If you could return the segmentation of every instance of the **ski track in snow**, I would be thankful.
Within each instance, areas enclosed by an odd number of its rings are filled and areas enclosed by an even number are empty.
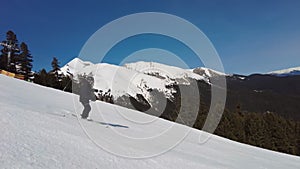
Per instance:
[[[33,168],[42,169],[46,168],[55,169],[61,169],[65,168],[72,169],[133,169],[137,168],[150,169],[154,168],[159,169],[171,168],[173,169],[194,168],[213,169],[217,168],[240,169],[266,168],[275,169],[295,169],[300,167],[300,159],[299,157],[271,151],[231,141],[214,135],[204,144],[198,144],[199,134],[208,134],[194,129],[193,128],[189,134],[179,145],[163,154],[151,158],[139,159],[130,159],[117,156],[105,151],[93,143],[87,136],[82,129],[76,117],[77,113],[75,109],[80,111],[82,108],[78,101],[78,96],[26,82],[0,75],[0,85],[1,89],[0,94],[0,134],[0,169],[29,169]],[[135,111],[101,102],[96,102],[92,104],[91,118],[101,123],[95,123],[84,120],[80,120],[81,123],[94,131],[100,138],[107,139],[106,141],[112,145],[117,146],[120,140],[109,139],[115,137],[111,134],[116,131],[129,136],[134,136],[147,137],[162,132],[170,126],[174,125],[181,129],[189,128]],[[124,116],[136,120],[144,121],[153,120],[153,122],[146,125],[140,125],[126,119]],[[125,151],[136,150],[138,151],[136,146],[120,147],[116,147]],[[104,117],[103,120],[97,120],[97,118],[100,114]],[[174,138],[171,134],[170,139]]]

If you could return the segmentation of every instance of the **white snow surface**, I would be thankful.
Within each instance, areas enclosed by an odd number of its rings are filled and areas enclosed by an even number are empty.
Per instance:
[[[47,168],[52,169],[132,169],[138,168],[149,169],[157,168],[158,169],[196,169],[242,169],[266,168],[273,169],[298,169],[300,164],[300,157],[271,151],[235,142],[218,136],[212,135],[208,141],[203,144],[198,144],[199,134],[210,135],[199,130],[191,129],[189,133],[181,143],[164,153],[150,158],[140,159],[133,159],[121,157],[110,153],[97,146],[85,133],[81,126],[84,125],[95,137],[99,137],[103,142],[103,146],[109,146],[113,149],[125,153],[146,153],[154,151],[167,144],[176,138],[176,133],[190,128],[164,120],[147,115],[140,112],[101,102],[93,102],[90,117],[95,120],[101,115],[107,124],[117,124],[124,127],[119,127],[111,125],[99,124],[75,118],[72,114],[77,115],[75,110],[81,111],[82,107],[78,102],[78,96],[53,89],[44,87],[34,84],[0,75],[0,85],[1,89],[0,94],[0,134],[0,169],[43,169]],[[114,133],[118,132],[133,137],[139,136],[142,137],[152,136],[156,133],[160,133],[170,126],[176,126],[176,132],[171,133],[164,139],[157,143],[153,143],[155,146],[136,144],[129,144],[122,139],[115,139]],[[125,118],[124,116],[135,119],[150,120],[155,120],[152,122],[141,125]]]
[[[300,67],[292,67],[294,68],[290,68],[281,70],[274,71],[267,73],[270,74],[280,76],[287,76],[300,75]]]

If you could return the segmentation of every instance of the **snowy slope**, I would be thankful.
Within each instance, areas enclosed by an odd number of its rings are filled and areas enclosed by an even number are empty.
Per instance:
[[[139,159],[132,159],[120,157],[107,152],[97,146],[85,133],[81,125],[88,129],[95,139],[99,138],[103,147],[129,155],[137,153],[146,154],[151,153],[168,144],[181,132],[190,128],[160,119],[132,110],[100,102],[92,103],[91,118],[103,123],[95,123],[76,119],[76,110],[80,112],[82,108],[78,101],[78,97],[72,94],[48,88],[0,75],[0,116],[0,168],[7,169],[15,169],[20,168],[25,169],[38,168],[42,169],[46,168],[55,169],[65,168],[72,169],[91,168],[110,169],[133,169],[137,168],[150,169],[154,168],[163,169],[167,168],[178,169],[186,168],[197,169],[223,168],[238,169],[268,168],[273,169],[288,169],[299,168],[300,161],[299,157],[266,150],[231,141],[214,135],[204,144],[198,144],[199,134],[209,135],[206,133],[192,129],[181,143],[167,152],[151,158]],[[142,138],[149,137],[162,132],[171,126],[175,127],[176,133],[167,133],[168,136],[155,143],[155,147],[145,144],[131,144],[124,139],[116,139],[116,132],[129,137],[138,137]],[[135,120],[152,122],[142,124],[134,122]]]
[[[300,75],[300,67],[296,67],[292,68],[280,70],[270,72],[267,74],[270,74],[278,76],[287,76]]]

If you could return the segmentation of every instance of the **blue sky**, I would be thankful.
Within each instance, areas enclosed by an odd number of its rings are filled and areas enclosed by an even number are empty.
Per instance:
[[[83,45],[93,33],[106,24],[113,20],[126,15],[141,12],[162,12],[176,15],[187,20],[195,25],[204,32],[214,45],[223,63],[225,72],[230,73],[246,74],[269,71],[291,67],[300,66],[300,1],[295,0],[279,1],[275,0],[269,1],[237,1],[230,0],[226,1],[178,0],[109,0],[105,1],[99,0],[86,2],[73,0],[63,2],[56,0],[47,1],[33,0],[3,0],[0,7],[0,39],[4,40],[6,31],[12,30],[16,33],[19,40],[27,43],[34,58],[34,70],[38,70],[44,67],[49,70],[52,57],[56,56],[63,65],[78,55]],[[194,54],[187,49],[171,39],[145,35],[129,39],[117,45],[105,58],[104,62],[116,63],[130,53],[145,47],[156,47],[175,52],[192,67],[202,66],[200,62],[185,58]],[[143,40],[151,43],[136,46]],[[157,43],[160,41],[165,43]]]

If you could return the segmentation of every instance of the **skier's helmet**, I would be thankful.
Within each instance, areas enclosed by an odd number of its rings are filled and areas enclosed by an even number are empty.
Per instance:
[[[87,79],[87,80],[92,86],[94,83],[94,78],[92,76],[88,76]]]

